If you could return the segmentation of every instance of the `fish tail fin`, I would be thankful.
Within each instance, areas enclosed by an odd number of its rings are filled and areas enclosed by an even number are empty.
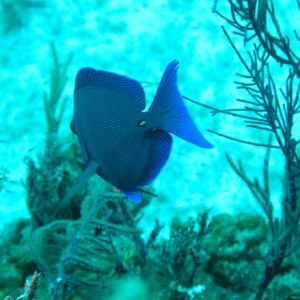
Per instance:
[[[187,110],[185,106],[177,85],[177,73],[179,62],[175,60],[168,64],[158,88],[156,94],[148,112],[155,120],[155,122],[160,129],[170,133],[172,133],[181,138],[198,146],[205,148],[211,148],[214,146],[206,140],[202,134],[197,128]]]
[[[58,211],[57,212],[66,207],[69,205],[71,200],[75,195],[84,182],[86,182],[96,171],[99,167],[99,165],[93,161],[90,161],[87,166],[83,172],[69,191],[63,199],[59,205]]]

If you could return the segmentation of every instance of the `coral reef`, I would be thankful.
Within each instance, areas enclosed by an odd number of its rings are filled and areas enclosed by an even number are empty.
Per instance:
[[[7,249],[0,254],[4,265],[0,278],[0,282],[6,283],[0,298],[9,295],[16,296],[22,294],[24,279],[36,270],[40,270],[39,281],[36,291],[36,299],[83,299],[98,298],[110,300],[145,299],[221,299],[252,299],[259,288],[264,272],[264,260],[268,246],[270,235],[266,220],[262,216],[243,214],[233,216],[221,215],[214,217],[208,222],[208,212],[200,213],[197,218],[184,221],[177,217],[173,219],[169,238],[158,237],[163,227],[157,221],[148,239],[142,239],[143,232],[138,226],[141,210],[133,217],[132,213],[137,207],[119,195],[106,190],[106,195],[95,201],[91,195],[85,198],[81,209],[82,216],[75,220],[56,220],[35,229],[26,220],[10,225],[11,232],[7,229],[7,237],[2,241],[1,249]],[[291,260],[284,262],[285,267],[281,274],[275,277],[274,282],[266,291],[263,299],[277,299],[272,286],[282,286],[280,290],[281,300],[298,294],[299,278]]]
[[[25,237],[29,224],[28,220],[19,220],[6,226],[1,236],[0,247],[1,277],[0,280],[0,299],[4,299],[5,296],[10,295],[14,299],[23,292],[24,280],[26,277],[33,273],[36,268],[36,266],[32,259],[30,252],[29,246]]]
[[[208,234],[204,244],[204,250],[207,254],[206,267],[206,272],[211,275],[216,283],[225,288],[230,286],[233,291],[246,293],[245,298],[250,297],[258,288],[262,278],[257,274],[263,274],[264,268],[264,258],[266,254],[266,249],[268,240],[269,232],[268,226],[263,218],[257,215],[240,214],[235,216],[221,215],[214,218],[211,223],[208,230]]]

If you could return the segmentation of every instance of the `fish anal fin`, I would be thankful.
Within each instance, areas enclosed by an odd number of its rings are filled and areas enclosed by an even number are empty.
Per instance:
[[[131,189],[127,190],[125,189],[120,190],[123,192],[128,199],[137,204],[141,202],[141,197],[140,192],[136,189]]]

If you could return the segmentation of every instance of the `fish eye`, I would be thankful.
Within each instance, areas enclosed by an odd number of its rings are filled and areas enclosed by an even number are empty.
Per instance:
[[[137,126],[140,127],[145,127],[147,123],[145,120],[140,120],[139,122],[138,120]]]

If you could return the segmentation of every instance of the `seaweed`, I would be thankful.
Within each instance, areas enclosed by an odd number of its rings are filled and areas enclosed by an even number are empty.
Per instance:
[[[47,224],[58,218],[66,218],[73,219],[79,216],[80,205],[86,190],[83,189],[74,197],[70,206],[56,216],[57,208],[59,204],[65,195],[66,191],[71,187],[72,183],[75,179],[76,175],[82,171],[82,167],[77,163],[79,155],[79,150],[76,146],[69,143],[67,147],[62,142],[58,141],[56,136],[49,136],[47,139],[44,153],[38,158],[37,162],[27,156],[26,161],[28,173],[26,182],[27,204],[31,217],[32,227],[36,228]]]
[[[68,79],[67,74],[68,69],[72,61],[73,57],[72,53],[69,54],[64,63],[59,62],[57,50],[54,43],[50,43],[51,52],[52,56],[53,63],[53,67],[51,71],[50,86],[49,91],[44,93],[44,110],[46,115],[47,127],[48,134],[57,134],[59,129],[60,124],[62,120],[66,104],[68,99],[66,96],[62,97],[65,86]]]
[[[74,181],[76,174],[80,172],[82,167],[78,162],[80,156],[78,147],[69,141],[65,141],[58,136],[58,132],[63,116],[68,98],[63,96],[63,92],[68,78],[67,72],[72,60],[73,55],[69,54],[64,63],[59,62],[57,50],[53,42],[50,45],[53,63],[53,66],[50,72],[51,76],[48,92],[44,91],[44,108],[47,127],[45,138],[44,152],[36,161],[29,157],[25,159],[28,169],[28,173],[26,182],[27,198],[27,205],[31,215],[32,227],[35,228],[49,223],[56,218],[57,207],[65,195],[65,191],[70,188],[72,182]],[[77,218],[79,214],[79,207],[82,200],[82,196],[80,193],[74,198],[71,206],[57,217]]]

